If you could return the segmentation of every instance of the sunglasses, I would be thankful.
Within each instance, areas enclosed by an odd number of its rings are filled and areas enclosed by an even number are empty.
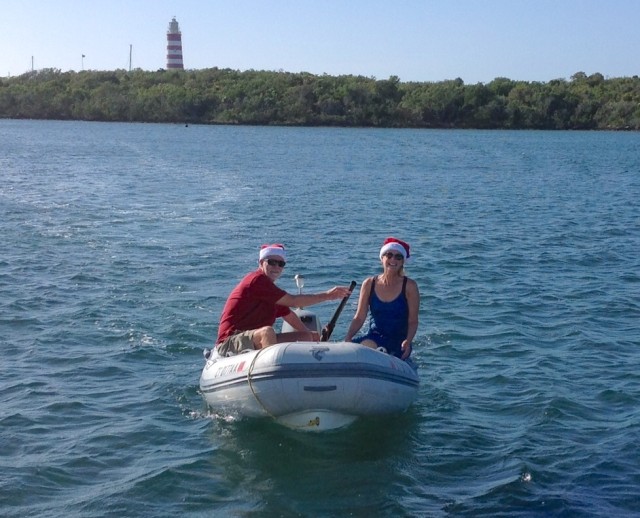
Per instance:
[[[284,268],[286,264],[286,262],[281,260],[271,259],[267,259],[267,261],[268,265],[273,266],[278,266],[282,268]]]
[[[397,260],[404,260],[404,256],[402,254],[398,253],[395,254],[391,252],[387,252],[383,255],[388,259],[392,259],[393,258]]]

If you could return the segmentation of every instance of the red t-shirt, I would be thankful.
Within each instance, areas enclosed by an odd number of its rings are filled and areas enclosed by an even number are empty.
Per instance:
[[[289,307],[277,305],[276,302],[288,293],[275,285],[273,281],[258,269],[244,277],[241,281],[231,292],[222,311],[216,344],[220,343],[230,336],[238,332],[255,329],[266,326],[272,326],[277,318],[288,315],[291,311]]]

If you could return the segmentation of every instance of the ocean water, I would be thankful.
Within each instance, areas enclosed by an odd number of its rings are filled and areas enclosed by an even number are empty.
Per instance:
[[[440,131],[196,126],[0,120],[0,515],[4,517],[143,516],[326,517],[341,516],[640,516],[640,133]],[[270,421],[209,412],[197,387],[205,348],[212,346],[223,301],[237,281],[255,266],[260,244],[283,241],[289,249],[289,261],[279,285],[294,292],[294,274],[305,275],[307,293],[362,280],[380,270],[377,253],[383,239],[392,234],[411,243],[413,260],[407,270],[421,290],[420,325],[412,355],[421,372],[420,397],[404,415],[360,421],[345,429],[319,435],[290,431]],[[332,338],[341,339],[355,310],[357,292],[342,314]],[[326,323],[338,304],[329,302],[313,308]]]

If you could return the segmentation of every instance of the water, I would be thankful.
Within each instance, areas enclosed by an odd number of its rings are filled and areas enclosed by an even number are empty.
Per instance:
[[[640,338],[640,133],[510,132],[268,128],[21,121],[0,121],[0,347],[0,514],[7,517],[30,516],[627,516],[640,515]],[[224,299],[239,278],[255,266],[260,243],[285,242],[290,260],[279,285],[294,292],[296,272],[306,277],[305,291],[318,291],[377,273],[379,245],[390,234],[409,241],[414,259],[407,270],[421,288],[420,326],[413,349],[422,379],[419,398],[407,413],[390,419],[363,420],[346,429],[319,435],[289,431],[271,422],[209,413],[197,388],[204,348],[212,345]],[[341,339],[356,307],[352,296],[332,336]],[[314,307],[323,323],[331,317],[337,302]]]

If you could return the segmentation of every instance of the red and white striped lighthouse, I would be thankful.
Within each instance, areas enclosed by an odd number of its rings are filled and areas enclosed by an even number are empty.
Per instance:
[[[174,16],[169,25],[169,29],[167,32],[167,69],[184,69],[183,62],[182,47],[181,34],[178,23]]]

